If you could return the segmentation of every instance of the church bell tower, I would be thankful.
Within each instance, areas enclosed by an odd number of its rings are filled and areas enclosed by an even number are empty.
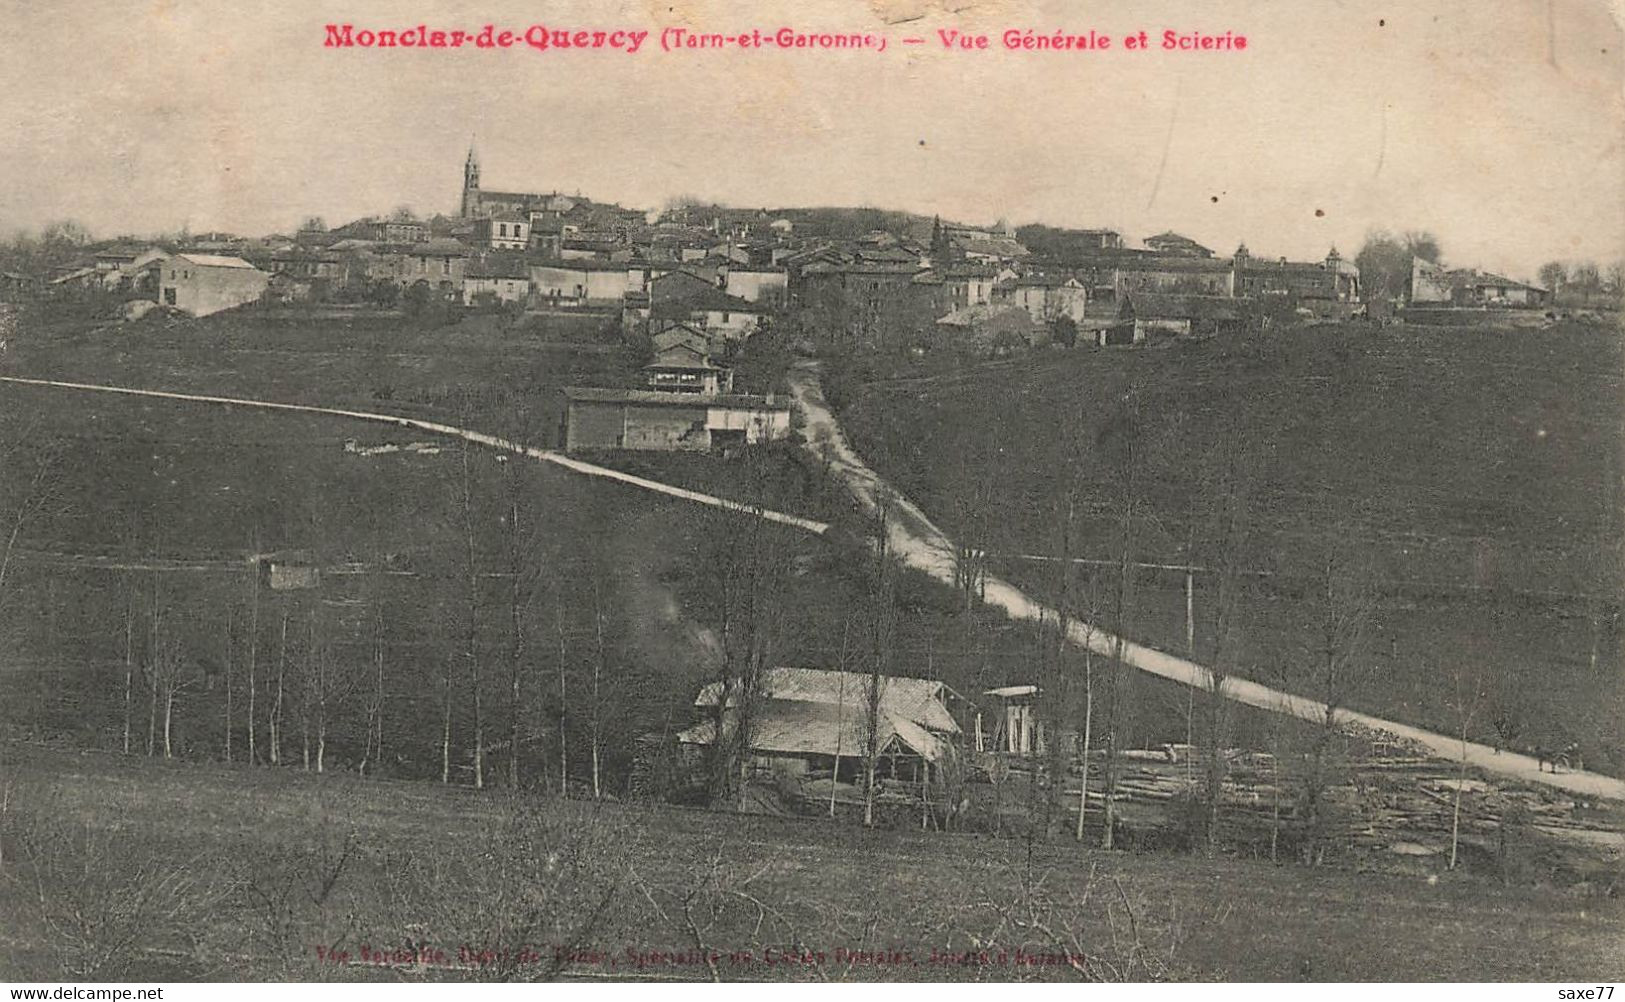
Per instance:
[[[480,186],[480,167],[472,142],[465,162],[463,187],[459,213],[461,218],[468,219],[474,218],[479,214]]]

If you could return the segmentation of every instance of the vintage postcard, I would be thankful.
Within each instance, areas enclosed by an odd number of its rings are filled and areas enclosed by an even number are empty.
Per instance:
[[[1280,982],[1539,982],[1557,998],[1609,1000],[1625,968],[1625,666],[1621,295],[1625,237],[1625,9],[1607,0],[290,0],[0,0],[0,974],[16,998],[204,998],[213,982],[463,986],[491,982]]]

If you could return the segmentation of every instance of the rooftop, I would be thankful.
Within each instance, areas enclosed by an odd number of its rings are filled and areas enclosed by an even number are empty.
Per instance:
[[[855,709],[863,705],[871,678],[869,674],[826,669],[779,667],[764,672],[757,691],[762,698],[780,701],[846,705]],[[953,691],[937,680],[882,675],[881,709],[938,731],[956,733],[960,728],[943,705],[943,698]],[[721,683],[711,682],[702,688],[694,703],[698,707],[716,706],[721,692]]]
[[[601,259],[584,258],[580,259],[552,259],[529,262],[532,268],[550,268],[559,270],[584,272],[593,271],[617,271],[622,272],[660,266],[643,262],[623,261],[610,261]]]
[[[175,254],[175,258],[183,260],[200,267],[234,268],[256,270],[253,265],[239,257],[193,253]]]
[[[706,395],[692,393],[597,387],[566,387],[563,391],[569,401],[619,403],[654,406],[715,407],[731,407],[761,410],[789,411],[789,404],[764,396],[745,394],[728,394]]]
[[[473,279],[507,279],[528,281],[529,275],[528,268],[522,260],[500,259],[488,259],[472,262],[467,270],[467,277]]]
[[[644,366],[644,370],[671,371],[722,371],[724,367],[718,366],[710,361],[708,357],[702,356],[695,358],[681,358],[673,357],[665,359],[659,359]]]
[[[753,749],[765,753],[861,757],[867,745],[868,727],[860,690],[848,690],[845,703],[775,702],[763,708],[752,723],[750,736]],[[894,740],[903,750],[935,763],[943,753],[943,740],[918,723],[897,713],[881,710],[876,731],[876,747],[883,752],[894,747]],[[708,718],[676,735],[679,743],[709,745],[715,742],[716,722]],[[724,732],[729,734],[737,724],[734,715],[725,719]]]
[[[1008,280],[1008,287],[1016,288],[1023,287],[1037,287],[1052,288],[1065,286],[1069,283],[1076,283],[1075,279],[1067,275],[1041,274],[1028,274]],[[1005,287],[1007,283],[1000,282],[1000,286]]]
[[[1250,314],[1250,300],[1218,296],[1131,292],[1125,297],[1124,306],[1136,319],[1196,319],[1229,320],[1245,319]]]

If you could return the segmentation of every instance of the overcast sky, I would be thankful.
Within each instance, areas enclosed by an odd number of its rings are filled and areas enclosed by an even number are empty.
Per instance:
[[[1228,254],[1243,239],[1255,254],[1318,258],[1333,244],[1351,254],[1371,226],[1434,230],[1450,262],[1530,275],[1543,259],[1619,258],[1625,238],[1625,45],[1604,0],[1232,1],[973,2],[969,0],[816,0],[748,5],[737,0],[435,3],[418,0],[252,3],[194,0],[52,4],[0,0],[0,232],[75,217],[99,235],[166,230],[286,231],[312,213],[333,224],[407,203],[423,214],[455,211],[466,145],[476,135],[488,189],[576,192],[646,208],[683,194],[751,206],[857,204],[901,208],[963,220],[1116,227],[1132,240],[1173,228]],[[799,27],[888,33],[888,51],[661,53],[652,37],[644,52],[334,51],[321,46],[328,21],[374,26],[659,28],[679,24],[715,32]],[[997,36],[1009,27],[1159,36],[1163,28],[1246,35],[1244,52],[1010,53]],[[942,52],[933,32],[942,27],[993,34],[992,51]],[[903,36],[927,36],[931,45],[903,48]]]

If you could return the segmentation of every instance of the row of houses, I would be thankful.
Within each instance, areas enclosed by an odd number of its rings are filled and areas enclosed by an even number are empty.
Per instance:
[[[968,309],[996,304],[1020,307],[1036,325],[1084,319],[1092,302],[1107,310],[1128,291],[1240,297],[1285,296],[1332,301],[1352,300],[1358,289],[1358,271],[1332,251],[1324,262],[1255,261],[1243,246],[1227,261],[1179,234],[1159,234],[1134,251],[1112,230],[1065,231],[1065,250],[1034,255],[1008,226],[981,228],[935,223],[928,239],[904,226],[835,240],[801,232],[788,215],[713,207],[677,207],[658,215],[557,192],[492,191],[483,187],[478,157],[469,149],[457,215],[420,221],[403,214],[359,219],[331,230],[312,219],[293,236],[247,241],[226,237],[187,250],[241,260],[269,275],[268,294],[279,301],[319,300],[387,283],[402,288],[422,283],[452,300],[573,308],[647,309],[656,278],[678,271],[715,285],[708,323],[736,324],[741,302],[767,309],[805,303],[833,294],[857,303],[903,296],[942,319]],[[111,250],[84,273],[60,278],[65,282],[91,281],[111,270],[140,269],[145,262],[116,259]],[[237,297],[247,281],[222,282],[221,301]]]
[[[363,293],[383,282],[401,288],[422,284],[449,299],[469,305],[515,303],[540,306],[630,309],[646,317],[665,300],[687,299],[694,320],[737,337],[744,336],[784,301],[785,272],[719,263],[682,265],[672,262],[581,260],[539,260],[516,253],[481,253],[449,237],[412,243],[361,247],[251,249],[240,255],[191,252],[176,255],[156,247],[98,253],[94,264],[76,268],[44,283],[15,275],[6,289],[19,295],[55,290],[94,289],[123,292],[204,315],[259,299],[263,295],[277,302],[308,302]],[[184,258],[172,269],[163,262]]]
[[[436,238],[415,243],[366,247],[288,248],[246,257],[201,253],[169,254],[156,247],[99,252],[93,265],[54,279],[52,285],[82,284],[121,289],[202,316],[266,297],[283,302],[320,299],[328,292],[360,283],[423,284],[450,299],[471,305],[512,303],[555,308],[607,308],[622,311],[629,322],[680,318],[736,340],[750,336],[785,301],[807,303],[832,292],[848,303],[901,298],[923,304],[945,328],[985,324],[996,317],[1008,325],[1049,326],[1064,318],[1081,325],[1090,317],[1090,291],[1082,275],[962,262],[936,267],[925,254],[905,245],[821,246],[802,253],[781,268],[707,259],[695,264],[607,259],[537,260],[521,253],[480,253],[454,239]],[[1122,303],[1137,294],[1141,317],[1150,303],[1202,305],[1205,300],[1291,297],[1293,302],[1345,303],[1357,288],[1357,279],[1333,252],[1323,269],[1282,264],[1252,268],[1231,267],[1226,273],[1243,281],[1244,296],[1226,282],[1176,280],[1194,273],[1161,265],[1155,270],[1120,270],[1105,315],[1124,319]],[[1228,312],[1208,303],[1196,321]],[[1519,295],[1518,288],[1496,287],[1504,299]],[[1188,264],[1210,260],[1186,257]]]
[[[1321,261],[1302,262],[1254,257],[1244,243],[1227,259],[1189,249],[1131,250],[1113,248],[1070,261],[1070,273],[1095,299],[1113,304],[1133,292],[1238,298],[1290,300],[1295,305],[1353,304],[1360,298],[1359,269],[1333,247]],[[1163,248],[1195,248],[1194,242],[1170,233],[1153,239]]]
[[[1411,304],[1421,306],[1505,307],[1536,307],[1548,304],[1552,297],[1552,290],[1475,269],[1448,269],[1418,256],[1414,256],[1405,299]]]
[[[619,255],[599,257],[552,257],[514,250],[482,250],[449,237],[402,245],[375,245],[346,240],[321,250],[291,247],[263,256],[255,264],[307,289],[321,282],[328,288],[340,288],[366,282],[389,281],[407,285],[422,280],[471,302],[484,293],[506,302],[533,296],[550,305],[569,307],[619,307],[628,294],[647,293],[654,280],[677,271],[700,277],[731,297],[770,308],[783,304],[788,279],[783,269],[706,258],[687,263],[674,260],[650,260]]]
[[[1227,258],[1173,231],[1146,238],[1143,248],[1129,248],[1116,230],[1028,230],[1036,253],[1007,225],[981,228],[935,222],[930,232],[874,217],[890,227],[838,238],[817,235],[816,210],[738,210],[688,205],[653,214],[559,192],[516,192],[485,189],[477,154],[469,149],[456,216],[419,221],[406,214],[359,219],[332,230],[312,220],[294,236],[189,248],[205,255],[236,258],[268,276],[265,294],[280,302],[366,297],[370,288],[426,286],[450,300],[467,304],[521,304],[539,308],[620,310],[632,321],[661,317],[659,282],[676,274],[678,285],[704,284],[703,295],[677,318],[744,335],[772,310],[834,298],[857,305],[903,301],[952,327],[996,317],[1011,325],[1017,309],[1036,327],[1120,318],[1127,295],[1139,294],[1142,317],[1153,296],[1179,297],[1172,302],[1199,303],[1203,297],[1285,302],[1328,314],[1359,299],[1359,270],[1333,248],[1321,261],[1302,262],[1254,257],[1243,244]],[[257,279],[249,272],[227,274],[216,266],[179,269],[217,287],[191,295],[174,285],[176,300],[189,298],[206,307],[241,298]],[[64,282],[123,281],[150,263],[134,255],[123,260],[112,251]],[[1209,319],[1225,311],[1208,305]],[[1484,295],[1518,295],[1510,289]]]
[[[1007,260],[966,258],[950,250],[948,257],[935,257],[929,248],[884,234],[874,234],[862,240],[841,244],[825,242],[784,257],[790,302],[805,305],[833,295],[850,302],[875,302],[891,298],[913,298],[940,313],[998,302],[1008,302],[1024,307],[1038,322],[1050,322],[1066,314],[1082,320],[1088,293],[1077,277],[1062,271],[1050,271],[1021,267],[1018,255]]]
[[[1333,248],[1318,262],[1254,256],[1243,243],[1227,258],[1178,232],[1158,233],[1131,248],[1117,231],[1024,229],[1032,248],[1010,226],[976,227],[934,222],[929,237],[913,223],[844,237],[820,236],[819,210],[732,209],[684,204],[656,214],[565,193],[496,191],[484,188],[477,154],[469,149],[457,213],[421,222],[405,214],[359,219],[331,230],[313,221],[295,235],[247,242],[219,234],[191,242],[188,251],[240,258],[271,276],[270,294],[284,300],[315,299],[362,283],[425,284],[465,303],[519,301],[562,308],[641,308],[655,277],[678,270],[704,278],[731,300],[718,299],[717,319],[735,299],[770,308],[805,304],[833,294],[858,303],[905,297],[942,318],[994,304],[1020,307],[1036,325],[1115,316],[1128,293],[1279,301],[1333,316],[1360,299],[1360,270]],[[1491,274],[1445,270],[1418,260],[1411,290],[1412,302],[1516,306],[1544,301],[1546,290]],[[51,277],[51,283],[90,283],[140,263],[141,248],[112,249],[70,274]],[[26,275],[0,277],[0,286],[27,287]]]
[[[156,247],[138,249],[117,248],[96,253],[93,264],[69,271],[44,283],[17,284],[17,291],[32,294],[92,290],[121,293],[132,299],[152,301],[202,317],[262,299],[274,275],[237,256],[199,252],[172,253]]]
[[[1146,314],[1189,309],[1190,313],[1157,321],[1166,327],[1224,328],[1242,325],[1249,315],[1288,309],[1335,317],[1353,314],[1360,295],[1359,269],[1334,248],[1319,262],[1257,259],[1242,244],[1230,258],[1216,258],[1210,250],[1176,233],[1165,233],[1147,239],[1148,249],[1127,249],[1114,231],[1065,231],[1070,242],[1061,256],[1031,255],[1012,236],[943,226],[930,246],[885,236],[805,248],[787,257],[790,302],[807,307],[830,299],[876,311],[900,304],[933,314],[939,333],[975,330],[977,346],[994,348],[1045,336],[1042,330],[1067,319],[1107,344],[1123,335],[1110,321],[1120,321],[1143,339],[1147,329]],[[1225,306],[1213,300],[1229,300],[1259,305]]]
[[[1201,338],[1230,335],[1263,328],[1268,313],[1254,300],[1221,296],[1141,292],[1135,291],[1120,297],[1111,316],[1088,318],[1075,324],[1074,337],[1102,347],[1137,344],[1157,338]],[[1024,306],[998,302],[962,308],[935,320],[934,340],[995,357],[1050,342],[1056,337],[1055,327],[1037,321]]]

